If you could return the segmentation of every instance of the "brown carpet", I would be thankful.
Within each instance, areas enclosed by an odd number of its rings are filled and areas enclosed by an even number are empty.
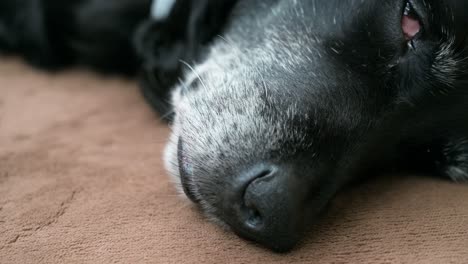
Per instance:
[[[396,179],[385,179],[365,185],[342,195],[333,204],[330,211],[299,248],[290,254],[278,255],[245,242],[207,222],[190,205],[175,194],[162,166],[161,155],[169,130],[150,110],[140,97],[134,82],[77,71],[49,75],[33,70],[15,60],[3,59],[0,65],[0,263],[259,263],[468,263],[468,186],[457,185],[433,179],[412,177]]]

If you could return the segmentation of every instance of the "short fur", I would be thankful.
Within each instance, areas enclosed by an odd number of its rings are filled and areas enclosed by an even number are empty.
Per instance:
[[[135,53],[139,55],[143,77],[143,92],[155,108],[172,121],[173,132],[165,154],[167,168],[189,197],[212,219],[242,236],[279,251],[291,249],[333,196],[346,185],[366,175],[398,170],[412,170],[440,175],[459,182],[468,180],[468,94],[467,48],[468,2],[461,0],[282,0],[190,1],[178,0],[166,21],[140,21],[139,29],[126,37],[134,39],[135,49],[123,49],[131,59],[128,67],[135,67]],[[12,23],[21,16],[11,16],[13,8],[28,13],[29,20],[44,16],[36,1],[11,1],[0,4],[0,46],[7,50],[22,53],[30,61],[42,65],[66,59],[76,63],[80,48],[88,45],[87,38],[79,45],[70,45],[78,38],[70,37],[71,28],[56,28],[51,31],[31,25],[27,19]],[[423,27],[417,36],[409,41],[402,32],[402,17],[409,2]],[[92,48],[87,64],[113,68],[115,57],[109,58],[107,51]],[[239,184],[252,172],[252,168],[274,174],[256,178],[239,192]],[[79,22],[73,33],[86,36],[93,27]],[[33,39],[38,52],[32,52],[23,40]],[[17,36],[9,29],[16,26],[28,29]],[[77,4],[67,4],[66,12],[77,13]],[[97,43],[108,45],[108,39],[97,36]],[[137,19],[130,15],[129,24],[131,28]],[[102,22],[108,26],[119,22],[106,20]],[[121,0],[115,6],[127,9]],[[91,8],[96,1],[85,1]],[[84,18],[88,9],[81,6]],[[51,6],[65,5],[50,1]],[[170,92],[171,104],[166,103]]]

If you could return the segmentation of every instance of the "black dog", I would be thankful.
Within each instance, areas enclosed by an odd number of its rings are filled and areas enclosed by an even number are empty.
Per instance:
[[[0,48],[6,51],[22,54],[31,64],[49,69],[58,69],[73,64],[84,64],[105,71],[115,71],[127,73],[135,72],[138,68],[139,63],[130,38],[140,21],[147,16],[151,0],[116,0],[112,1],[84,0],[61,1],[57,0],[5,0],[0,2]]]
[[[142,14],[150,9],[148,1],[113,1],[111,10],[102,8],[104,1],[74,1],[63,4],[56,1],[11,1],[1,4],[0,46],[7,50],[24,54],[29,61],[42,66],[62,66],[72,63],[81,63],[107,70],[129,71],[138,67],[143,71],[143,91],[155,108],[172,119],[173,132],[165,157],[168,169],[177,179],[188,196],[212,219],[230,228],[239,235],[279,251],[291,249],[300,238],[304,230],[343,186],[369,173],[408,169],[436,174],[458,181],[468,181],[468,91],[467,50],[468,2],[460,0],[301,0],[175,1],[168,16],[145,20]],[[81,20],[90,10],[100,10],[102,21]],[[172,105],[165,103],[170,93]]]

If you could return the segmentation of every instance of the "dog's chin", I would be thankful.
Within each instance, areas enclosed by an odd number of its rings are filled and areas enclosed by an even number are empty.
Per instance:
[[[174,185],[179,195],[185,199],[188,197],[184,193],[180,177],[180,172],[179,172],[177,156],[177,144],[179,136],[173,127],[174,132],[171,135],[169,141],[166,146],[164,152],[164,164],[167,171],[170,177],[171,181]]]
[[[167,171],[169,175],[171,180],[176,188],[177,191],[180,196],[188,200],[183,190],[182,182],[181,181],[177,154],[178,150],[178,143],[180,135],[180,128],[179,119],[177,115],[177,108],[181,101],[181,97],[180,88],[174,89],[171,102],[174,109],[174,119],[171,128],[172,132],[169,139],[164,151],[164,164]]]
[[[178,146],[180,126],[177,122],[177,118],[176,118],[173,125],[172,129],[173,131],[167,144],[164,151],[164,159],[165,167],[170,176],[170,178],[174,185],[178,193],[182,200],[188,203],[196,205],[190,200],[184,191],[182,184],[178,161]],[[217,217],[212,213],[213,209],[211,205],[208,204],[202,200],[198,200],[198,207],[206,218],[209,221],[215,224],[224,230],[228,231],[232,229],[223,221]],[[202,197],[197,197],[200,199]]]

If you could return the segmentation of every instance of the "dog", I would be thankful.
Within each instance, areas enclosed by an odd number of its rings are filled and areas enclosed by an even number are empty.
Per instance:
[[[6,0],[0,2],[0,50],[9,53],[21,54],[30,63],[41,68],[49,70],[58,70],[73,65],[84,65],[103,72],[114,73],[135,74],[140,64],[130,37],[142,19],[146,17],[151,4],[151,0],[119,0],[111,1],[89,0],[73,0],[69,1],[51,0]]]
[[[370,175],[407,170],[428,173],[459,182],[468,181],[468,85],[467,50],[468,2],[460,0],[273,0],[201,1],[177,0],[121,0],[110,3],[96,0],[59,2],[53,1],[11,0],[0,3],[0,47],[7,51],[23,54],[29,62],[42,66],[62,66],[74,63],[85,64],[105,71],[140,72],[143,93],[153,107],[170,122],[173,130],[164,158],[169,172],[185,194],[212,220],[241,236],[279,252],[289,251],[299,242],[308,226],[312,225],[331,199],[343,188]],[[73,19],[58,26],[30,21],[40,17],[42,22]],[[86,19],[92,10],[104,20],[91,21]],[[51,13],[40,13],[45,4]],[[108,34],[99,34],[103,28],[110,29]],[[118,48],[106,49],[113,41]],[[129,14],[125,10],[138,10]]]

